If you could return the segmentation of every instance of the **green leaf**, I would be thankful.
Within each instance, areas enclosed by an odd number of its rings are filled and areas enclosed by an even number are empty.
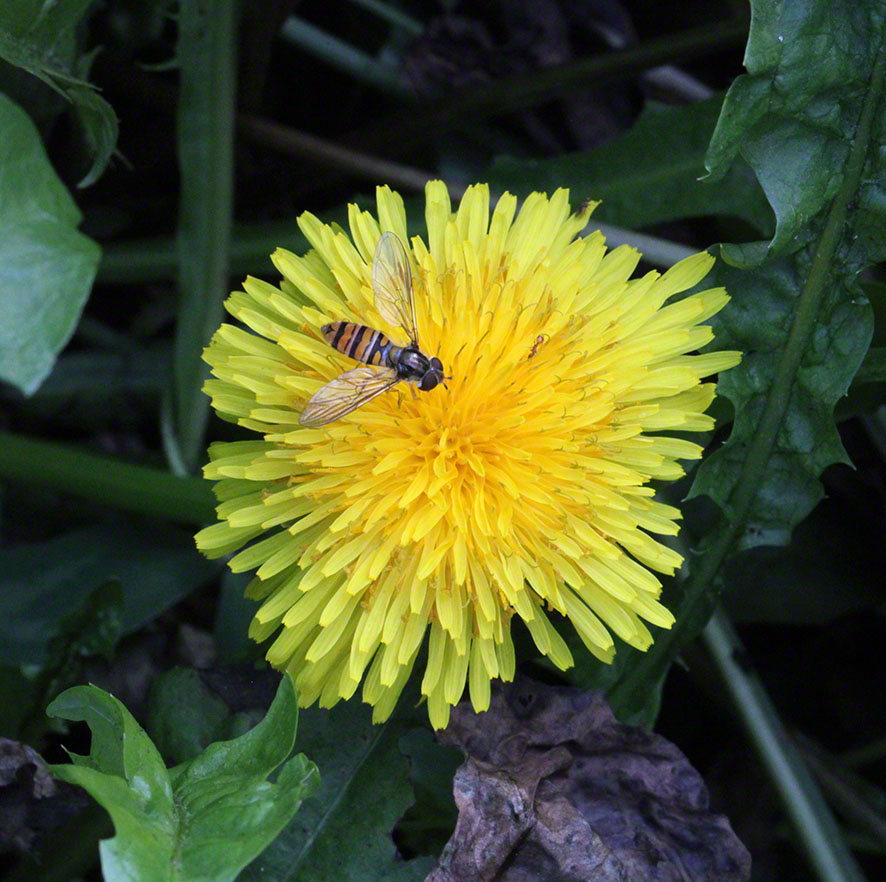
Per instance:
[[[825,494],[818,476],[831,463],[849,463],[834,421],[834,407],[845,396],[870,344],[873,328],[872,310],[862,290],[845,279],[834,280],[824,293],[823,311],[793,373],[784,415],[758,491],[747,514],[742,546],[788,543],[793,528],[808,515]],[[745,353],[742,366],[726,373],[718,382],[718,393],[732,401],[736,416],[729,442],[706,458],[698,471],[689,498],[703,493],[714,499],[732,521],[739,517],[733,494],[751,443],[758,431],[775,386],[784,373],[785,328],[791,325],[805,281],[798,261],[785,258],[770,261],[751,272],[732,268],[720,261],[704,283],[705,287],[724,285],[736,298],[715,321],[718,348],[738,348]]]
[[[0,58],[34,75],[72,103],[93,157],[93,166],[78,186],[84,187],[96,181],[106,167],[114,150],[118,133],[118,119],[108,103],[98,95],[85,78],[92,56],[78,56],[77,29],[93,0],[68,0],[48,3],[43,0],[6,0],[0,7]]]
[[[67,93],[75,105],[86,143],[95,160],[86,174],[78,183],[78,188],[85,188],[96,182],[104,172],[114,152],[118,137],[119,127],[116,115],[110,104],[100,95],[92,89],[81,86],[72,86]]]
[[[735,293],[735,300],[719,318],[718,345],[737,346],[747,353],[742,367],[729,372],[717,387],[736,407],[735,427],[727,445],[701,465],[691,494],[708,493],[734,521],[747,520],[742,545],[782,543],[824,495],[817,476],[831,463],[848,461],[834,424],[834,407],[846,393],[867,352],[873,333],[872,308],[856,280],[859,272],[886,254],[884,198],[886,191],[886,160],[880,147],[886,137],[882,50],[884,9],[866,4],[834,3],[818,0],[801,5],[756,4],[745,64],[750,72],[731,87],[706,160],[713,176],[719,176],[739,150],[751,164],[773,204],[778,223],[772,243],[723,251],[729,261],[755,270],[744,272],[719,264],[713,280]],[[747,483],[749,458],[754,466],[753,491],[736,489]]]
[[[38,738],[46,726],[44,707],[64,689],[82,680],[84,661],[98,655],[110,660],[121,634],[123,598],[119,582],[110,580],[99,585],[68,615],[61,620],[54,635],[47,643],[46,660],[39,676],[33,684],[32,697],[21,740],[31,742]]]
[[[724,519],[713,518],[685,585],[684,600],[670,607],[678,620],[671,631],[660,633],[646,655],[634,654],[623,678],[609,694],[613,706],[623,720],[637,713],[682,647],[704,627],[722,585],[722,565],[735,548],[785,542],[822,496],[818,475],[828,464],[847,460],[834,425],[834,405],[846,391],[872,340],[872,310],[858,282],[858,272],[881,258],[884,248],[886,169],[886,67],[884,10],[878,5],[815,1],[804,3],[752,3],[754,24],[745,58],[753,79],[729,92],[707,164],[718,175],[739,150],[748,159],[774,203],[778,224],[772,244],[742,249],[743,270],[721,264],[704,283],[725,282],[734,299],[715,319],[718,346],[744,349],[744,362],[721,378],[717,389],[731,399],[737,417],[727,444],[700,464],[691,495],[708,494],[727,515]],[[845,149],[836,152],[831,141],[838,130]]]
[[[216,570],[195,551],[189,530],[152,524],[150,530],[121,524],[81,528],[49,541],[20,546],[0,551],[0,664],[42,664],[46,662],[47,636],[56,633],[67,616],[82,603],[97,586],[113,578],[121,583],[123,591],[122,633],[131,633],[211,577]]]
[[[880,43],[877,37],[882,33],[884,10],[880,4],[855,3],[851,0],[766,3],[752,2],[752,21],[745,58],[748,74],[736,79],[729,90],[705,161],[712,180],[722,179],[739,153],[752,167],[776,214],[776,231],[769,248],[774,253],[795,249],[816,232],[809,225],[822,222],[820,217],[840,189],[851,145],[851,133],[856,129]],[[879,219],[882,214],[875,197],[882,196],[882,178],[867,179],[858,193],[859,206]],[[862,249],[875,242],[882,253],[884,242],[880,225]],[[882,134],[883,112],[877,113],[877,127]]]
[[[198,670],[178,667],[164,673],[151,684],[148,700],[147,730],[164,757],[171,762],[183,762],[193,758],[213,741],[239,736],[255,723],[254,715],[245,713],[233,713],[224,700],[205,683]]]
[[[413,799],[406,763],[397,746],[405,725],[398,715],[382,725],[371,724],[371,709],[355,700],[338,704],[330,710],[314,708],[302,711],[300,745],[317,763],[322,773],[322,787],[303,807],[296,818],[264,854],[241,874],[238,882],[258,882],[271,879],[275,882],[365,882],[382,879],[386,882],[409,882],[423,880],[434,864],[428,859],[398,860],[390,832]]]
[[[178,144],[181,179],[179,225],[177,230],[179,309],[176,331],[171,430],[164,437],[169,461],[191,471],[204,451],[203,438],[209,412],[209,400],[201,391],[209,370],[202,360],[202,351],[223,318],[223,297],[227,295],[233,191],[234,77],[236,68],[236,30],[237,4],[232,0],[210,3],[205,0],[183,0],[180,6],[178,56],[180,67],[180,92],[178,114]]]
[[[869,349],[862,364],[859,369],[854,378],[853,384],[876,383],[886,382],[886,347],[880,346]]]
[[[715,184],[698,182],[703,173],[705,153],[720,111],[721,97],[716,97],[684,107],[663,106],[650,102],[629,132],[594,150],[539,160],[503,158],[496,160],[490,172],[490,182],[495,190],[508,190],[523,197],[533,190],[551,192],[558,187],[568,186],[575,202],[588,198],[603,200],[593,219],[632,228],[637,228],[675,219],[704,216],[731,216],[743,219],[762,234],[771,230],[772,213],[749,168],[740,162]]]
[[[95,243],[76,230],[82,216],[49,163],[35,126],[23,111],[0,94],[0,267],[0,376],[27,394],[33,393],[49,373],[57,355],[72,335],[96,274],[101,249]]]
[[[317,786],[317,769],[302,753],[285,762],[293,747],[298,715],[292,680],[284,676],[267,716],[250,732],[234,740],[211,744],[199,757],[167,771],[155,746],[122,704],[106,692],[91,686],[74,687],[61,695],[47,709],[48,714],[70,720],[86,720],[92,731],[92,744],[89,756],[70,755],[74,764],[51,766],[54,776],[85,788],[111,815],[117,835],[100,846],[104,879],[116,882],[226,882],[267,845]],[[284,762],[274,784],[266,778]]]

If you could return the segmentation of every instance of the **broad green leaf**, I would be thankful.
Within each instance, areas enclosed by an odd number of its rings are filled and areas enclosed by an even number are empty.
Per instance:
[[[630,131],[595,150],[538,160],[502,158],[494,163],[490,172],[490,183],[497,191],[508,190],[523,197],[533,190],[552,192],[558,187],[569,187],[574,204],[585,198],[603,201],[594,214],[594,219],[635,229],[674,219],[707,216],[730,216],[743,219],[763,235],[771,230],[772,213],[749,168],[740,162],[715,184],[698,182],[703,173],[705,153],[720,110],[721,98],[716,96],[682,108],[649,103]]]
[[[873,332],[872,309],[857,281],[858,272],[886,255],[884,196],[886,192],[886,159],[880,147],[886,137],[886,110],[882,75],[874,67],[886,20],[886,10],[875,5],[838,3],[817,0],[808,3],[756,4],[746,58],[749,73],[730,88],[707,161],[713,175],[720,175],[739,150],[749,160],[777,212],[777,229],[771,244],[723,251],[726,259],[756,270],[744,272],[719,263],[706,283],[725,284],[735,300],[716,320],[718,345],[745,351],[744,365],[724,375],[717,389],[732,401],[737,416],[729,443],[702,464],[691,494],[708,493],[733,521],[746,521],[743,545],[781,544],[824,495],[818,477],[829,464],[848,461],[834,423],[834,407],[847,391],[866,354]],[[738,486],[747,484],[745,469],[753,444],[759,448],[752,461],[762,456],[763,425],[771,435],[767,460],[753,480],[759,485],[747,511]]]
[[[92,0],[65,0],[61,2],[47,2],[43,0],[6,0],[0,7],[0,58],[34,75],[71,102],[75,110],[87,144],[93,156],[93,165],[79,186],[86,186],[96,181],[106,167],[115,147],[118,131],[117,117],[108,103],[98,95],[85,78],[92,57],[78,56],[77,29],[92,4]]]
[[[105,882],[226,882],[267,845],[317,786],[317,769],[302,753],[286,761],[293,748],[298,717],[296,699],[291,679],[284,677],[266,717],[250,732],[232,741],[214,743],[195,759],[167,771],[157,749],[124,706],[112,696],[94,686],[73,687],[57,698],[46,711],[52,716],[87,722],[93,734],[89,756],[70,754],[73,764],[51,766],[54,776],[85,788],[110,814],[117,835],[99,845]],[[273,784],[266,778],[283,763]]]
[[[197,553],[188,530],[154,524],[147,530],[123,524],[96,526],[77,529],[49,541],[18,546],[0,551],[0,664],[42,664],[46,662],[47,638],[57,632],[64,619],[83,602],[96,587],[112,578],[119,581],[123,590],[122,633],[131,633],[211,577],[216,569]]]
[[[825,495],[818,476],[831,463],[849,463],[834,421],[834,407],[846,394],[870,344],[873,325],[871,306],[862,291],[848,279],[834,279],[824,294],[823,313],[802,353],[791,383],[784,414],[759,490],[747,515],[742,546],[788,543],[793,529]],[[733,519],[738,516],[731,494],[780,374],[786,338],[785,329],[791,326],[804,283],[804,267],[790,258],[771,260],[752,271],[734,269],[720,260],[704,283],[705,287],[722,285],[735,296],[728,309],[712,322],[717,328],[717,346],[744,351],[743,365],[726,373],[718,382],[718,393],[732,400],[735,411],[734,427],[728,443],[705,459],[697,474],[690,496],[706,493]]]
[[[846,392],[867,351],[873,331],[872,309],[858,281],[858,273],[884,255],[886,157],[881,146],[886,140],[886,56],[883,52],[885,10],[877,4],[810,2],[752,3],[754,22],[745,60],[751,75],[729,92],[707,162],[713,173],[722,174],[739,151],[750,162],[776,209],[777,227],[774,240],[721,251],[744,270],[719,262],[703,285],[725,284],[734,299],[711,323],[717,328],[717,346],[744,350],[744,361],[718,381],[718,391],[730,399],[737,416],[728,442],[700,464],[690,496],[707,494],[727,516],[722,521],[714,517],[686,579],[683,601],[670,607],[678,620],[672,630],[659,633],[646,655],[633,654],[625,675],[609,695],[620,718],[630,720],[681,649],[704,626],[723,583],[721,566],[736,547],[784,543],[823,496],[819,475],[831,463],[848,461],[834,425],[834,406]]]
[[[151,685],[148,699],[147,730],[166,760],[175,763],[184,762],[193,758],[214,741],[232,738],[241,735],[256,723],[255,715],[248,713],[234,713],[220,695],[209,687],[199,671],[192,668],[177,667],[157,677]]]
[[[55,634],[48,635],[45,661],[39,675],[33,683],[31,700],[22,731],[22,740],[32,742],[42,733],[47,724],[44,710],[47,704],[66,688],[83,680],[84,661],[98,655],[110,661],[122,631],[123,595],[118,581],[110,580],[99,585],[58,624]]]
[[[424,879],[434,864],[430,859],[398,860],[390,832],[414,798],[408,780],[408,766],[397,745],[404,726],[398,715],[382,725],[371,725],[371,710],[356,699],[338,704],[330,710],[311,708],[301,712],[300,746],[317,762],[323,780],[318,793],[306,801],[300,813],[259,859],[243,871],[238,882],[374,882],[410,882]]]
[[[816,235],[814,227],[842,186],[844,171],[877,54],[886,11],[880,3],[858,3],[853,0],[809,0],[805,2],[758,2],[752,2],[752,19],[745,59],[748,74],[737,78],[730,88],[705,162],[713,181],[725,176],[739,153],[752,167],[776,214],[776,232],[769,247],[774,253],[794,249]],[[871,179],[866,175],[856,197],[861,212],[874,215],[858,225],[873,234],[858,246],[865,254],[873,244],[880,255],[884,246],[881,202],[883,186],[882,170]],[[882,132],[883,110],[877,113],[877,128]]]
[[[0,94],[0,377],[31,395],[51,370],[56,356],[72,335],[96,274],[101,249],[76,229],[82,216],[50,164],[33,123],[22,110]]]

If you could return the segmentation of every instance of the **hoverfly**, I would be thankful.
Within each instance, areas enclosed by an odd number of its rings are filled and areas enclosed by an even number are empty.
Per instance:
[[[372,281],[376,308],[387,324],[402,327],[410,342],[404,347],[396,346],[383,332],[355,322],[339,321],[324,325],[321,330],[326,341],[336,350],[367,365],[382,365],[378,369],[362,366],[346,371],[319,389],[307,403],[300,417],[301,426],[317,427],[341,418],[402,381],[417,385],[421,391],[429,391],[446,380],[442,363],[438,358],[427,356],[419,349],[411,268],[404,246],[393,232],[385,232],[380,238],[373,258]]]

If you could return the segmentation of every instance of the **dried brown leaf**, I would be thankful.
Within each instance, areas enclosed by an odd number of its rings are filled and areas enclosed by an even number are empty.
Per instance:
[[[0,738],[0,853],[11,851],[23,852],[29,848],[35,836],[35,831],[32,827],[32,806],[34,801],[55,794],[56,786],[43,760],[35,750],[27,745],[5,738]]]
[[[428,882],[621,882],[744,882],[750,876],[750,856],[723,816],[710,813],[705,783],[680,750],[659,735],[617,722],[601,693],[552,687],[522,678],[510,688],[494,691],[490,711],[476,715],[467,701],[458,706],[440,740],[461,747],[468,757],[455,775],[454,790],[459,816],[456,828]]]

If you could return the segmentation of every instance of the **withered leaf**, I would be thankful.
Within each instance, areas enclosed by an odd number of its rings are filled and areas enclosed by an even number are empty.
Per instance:
[[[0,738],[0,853],[11,851],[21,852],[27,850],[34,838],[36,832],[32,828],[32,807],[35,801],[55,794],[56,786],[43,760],[37,752],[29,746],[6,738]]]
[[[512,686],[494,690],[490,711],[476,715],[468,702],[460,703],[439,740],[461,747],[468,756],[455,775],[454,790],[459,816],[456,828],[428,882],[694,882],[746,882],[750,875],[750,856],[724,816],[711,813],[705,783],[678,748],[659,735],[617,722],[601,693],[551,687],[523,678]]]

